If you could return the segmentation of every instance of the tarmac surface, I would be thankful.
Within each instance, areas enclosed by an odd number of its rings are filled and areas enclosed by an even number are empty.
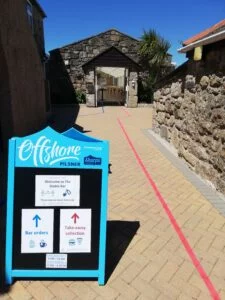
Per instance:
[[[160,300],[181,300],[196,299],[200,300],[215,299],[225,299],[225,218],[197,188],[159,149],[144,132],[152,126],[152,107],[141,107],[133,109],[118,106],[101,108],[89,108],[81,105],[76,122],[76,126],[87,135],[110,141],[110,152],[111,174],[109,174],[108,227],[106,262],[106,269],[107,281],[105,286],[99,286],[97,280],[49,281],[17,281],[0,295],[1,300],[16,299],[20,300],[37,299],[66,299],[98,300],[102,299],[141,300],[147,299]]]

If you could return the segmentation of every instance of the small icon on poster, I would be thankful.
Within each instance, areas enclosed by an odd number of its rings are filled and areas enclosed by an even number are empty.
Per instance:
[[[54,190],[49,191],[51,190],[41,190],[41,195],[42,197],[46,196],[50,196],[50,194],[53,198],[55,194]]]
[[[69,242],[69,246],[75,246],[76,244],[76,243],[75,239],[70,239]]]
[[[43,240],[41,240],[40,245],[41,248],[47,247],[47,243]]]
[[[34,248],[35,246],[35,242],[32,240],[29,241],[29,246],[30,248]]]
[[[83,240],[83,238],[77,238],[78,245],[81,245]]]
[[[71,191],[68,189],[67,188],[63,194],[64,197],[68,196],[66,195],[71,195]]]

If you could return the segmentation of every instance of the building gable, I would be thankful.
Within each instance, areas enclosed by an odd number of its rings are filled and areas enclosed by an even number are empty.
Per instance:
[[[49,70],[49,75],[51,83],[51,91],[55,99],[65,99],[65,93],[67,93],[66,99],[68,100],[70,97],[72,102],[76,91],[88,92],[90,100],[89,103],[94,104],[95,95],[94,92],[94,72],[95,66],[120,67],[126,68],[130,73],[133,81],[137,80],[137,75],[140,68],[138,64],[139,60],[138,49],[139,49],[140,41],[114,29],[112,29],[85,39],[62,47],[54,50],[50,51]],[[131,90],[136,100],[136,88]],[[70,91],[70,95],[68,95],[68,91]]]
[[[137,39],[119,31],[116,29],[110,29],[108,30],[95,35],[90,36],[86,38],[73,42],[69,44],[64,45],[61,47],[59,48],[66,48],[72,46],[74,46],[87,41],[97,39],[107,38],[107,36],[110,36],[110,40],[113,41],[118,41],[118,36],[124,37],[131,40],[132,41],[140,43],[138,42],[141,42]],[[54,50],[55,49],[51,50],[54,51]]]
[[[54,50],[50,51],[51,58],[54,59],[54,55],[60,52],[62,60],[66,61],[67,65],[72,67],[73,69],[82,73],[82,65],[92,59],[99,54],[111,47],[114,46],[133,60],[137,62],[139,61],[138,52],[140,41],[133,38],[116,30],[113,29],[85,39],[62,47]]]
[[[121,67],[128,68],[131,70],[135,70],[140,69],[140,66],[133,60],[114,46],[112,46],[95,57],[84,64],[83,65],[83,69],[93,68],[97,66],[106,67]]]

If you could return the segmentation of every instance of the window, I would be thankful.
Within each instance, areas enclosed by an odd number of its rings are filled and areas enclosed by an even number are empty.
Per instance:
[[[32,29],[33,32],[33,9],[31,4],[28,0],[26,3],[26,9],[28,20],[29,23]]]

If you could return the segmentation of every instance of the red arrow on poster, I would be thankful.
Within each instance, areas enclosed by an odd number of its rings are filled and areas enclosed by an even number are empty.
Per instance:
[[[75,219],[74,220],[75,225],[78,218],[79,220],[79,217],[75,212],[71,218],[71,219]]]

